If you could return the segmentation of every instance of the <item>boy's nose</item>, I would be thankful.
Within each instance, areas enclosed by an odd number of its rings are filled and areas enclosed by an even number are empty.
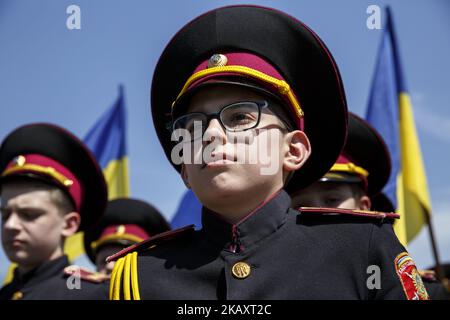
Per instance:
[[[207,125],[207,127],[204,133],[203,139],[204,141],[209,143],[215,141],[215,139],[220,139],[220,141],[224,144],[226,143],[227,139],[225,130],[217,119],[212,119]]]
[[[19,230],[20,228],[20,220],[15,212],[11,213],[7,219],[3,224],[3,228],[6,230]]]

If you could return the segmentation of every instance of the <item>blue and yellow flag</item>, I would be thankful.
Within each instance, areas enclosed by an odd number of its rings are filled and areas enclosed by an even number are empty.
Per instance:
[[[394,225],[395,231],[401,242],[405,245],[415,237],[426,222],[426,218],[431,212],[431,205],[429,197],[425,171],[418,138],[416,131],[412,107],[403,72],[398,50],[394,27],[390,9],[386,8],[386,22],[383,33],[370,94],[366,118],[379,132],[385,140],[392,158],[392,170],[390,178],[383,191],[392,203],[401,217]]]
[[[124,91],[122,86],[119,87],[119,97],[111,108],[106,112],[102,116],[89,131],[84,140],[87,147],[92,151],[103,171],[108,188],[108,196],[109,200],[120,197],[129,197],[129,191],[128,159],[126,149],[126,114],[124,102]],[[65,251],[71,261],[72,261],[84,253],[83,240],[83,234],[79,232],[65,241]]]
[[[128,160],[126,146],[126,115],[124,101],[123,87],[121,85],[119,96],[113,107],[103,115],[91,129],[85,137],[84,142],[93,153],[103,170],[108,187],[108,196],[110,200],[120,197],[129,197],[129,191]]]

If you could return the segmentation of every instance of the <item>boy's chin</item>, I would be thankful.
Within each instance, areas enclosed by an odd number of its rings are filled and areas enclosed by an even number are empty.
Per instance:
[[[242,194],[243,191],[242,188],[234,188],[227,185],[213,184],[209,184],[204,186],[202,191],[198,192],[201,194],[205,194],[209,199],[209,197],[214,198],[233,197],[233,196]]]
[[[232,170],[226,170],[220,171],[212,172],[204,177],[198,185],[202,188],[207,188],[208,192],[212,192],[227,193],[240,192],[246,189],[251,187],[247,185],[248,183],[248,179],[244,179],[239,173]]]
[[[17,252],[6,252],[6,254],[8,258],[10,261],[19,265],[28,265],[30,261],[30,255],[26,252],[21,251]]]
[[[12,262],[17,264],[23,266],[37,265],[41,263],[45,260],[45,257],[37,256],[33,255],[33,252],[29,252],[24,250],[20,250],[20,251],[11,252],[7,253],[8,259]]]
[[[194,193],[198,196],[200,200],[205,199],[208,203],[212,199],[220,201],[224,198],[229,198],[240,197],[246,189],[240,182],[233,183],[230,181],[225,181],[221,180],[219,181],[215,181],[212,179],[208,182],[198,186],[198,188],[193,189]]]

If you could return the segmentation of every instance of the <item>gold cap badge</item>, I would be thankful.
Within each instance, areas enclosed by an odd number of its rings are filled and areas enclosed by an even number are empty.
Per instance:
[[[228,60],[226,56],[222,54],[215,54],[209,59],[208,64],[208,68],[217,67],[219,67],[227,65]]]
[[[24,165],[26,161],[26,158],[22,155],[20,155],[16,157],[13,160],[13,162],[15,166],[19,166],[20,167]]]
[[[120,225],[116,227],[116,235],[123,235],[125,233],[126,229],[124,225]]]

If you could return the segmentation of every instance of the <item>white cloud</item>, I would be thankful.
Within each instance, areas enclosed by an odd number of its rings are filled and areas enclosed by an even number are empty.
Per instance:
[[[428,133],[434,137],[443,141],[450,143],[450,118],[436,112],[433,109],[426,100],[426,96],[420,93],[416,93],[411,96],[415,120],[417,125],[423,131]]]

